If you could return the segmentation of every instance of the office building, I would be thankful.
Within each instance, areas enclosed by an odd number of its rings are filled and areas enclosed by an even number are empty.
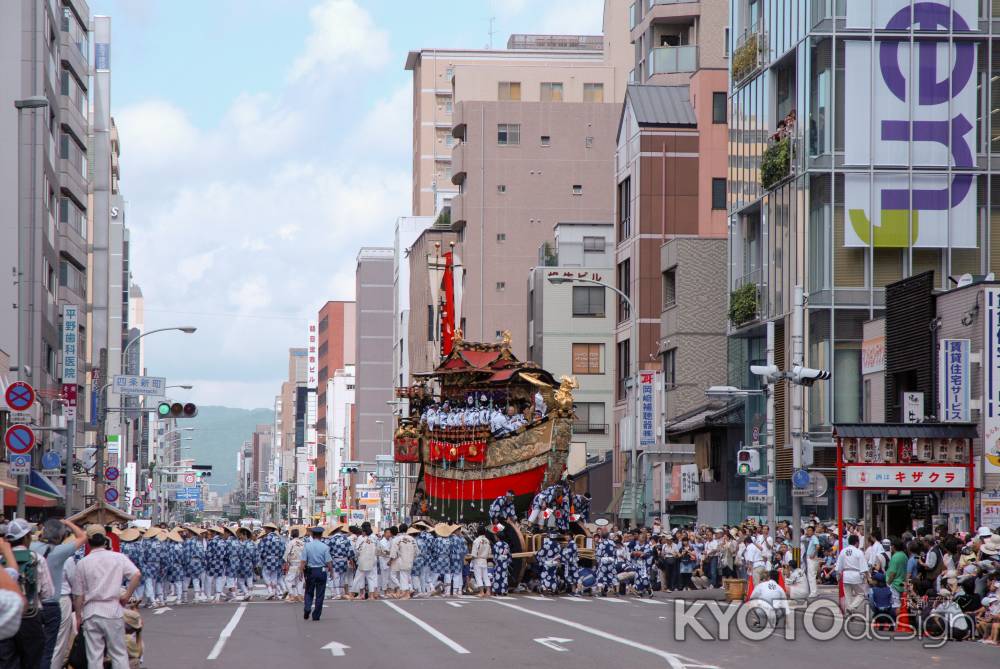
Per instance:
[[[580,386],[574,393],[575,416],[572,442],[584,444],[587,456],[604,456],[612,447],[610,424],[615,375],[614,368],[614,296],[602,286],[585,283],[575,285],[550,282],[550,278],[562,278],[567,274],[597,282],[612,282],[614,269],[614,226],[609,222],[604,224],[582,223],[559,223],[554,228],[554,245],[544,244],[539,250],[538,265],[530,271],[528,281],[528,358],[553,374],[557,380],[563,375],[575,377]]]
[[[355,393],[357,415],[350,460],[374,462],[376,454],[389,454],[394,425],[391,402],[394,398],[393,362],[389,355],[393,348],[393,333],[394,303],[393,274],[394,252],[392,248],[367,247],[360,249],[357,258],[356,281],[356,376]]]
[[[1000,152],[994,109],[1000,92],[988,56],[997,9],[989,3],[887,0],[834,3],[766,2],[742,0],[731,3],[731,144],[729,196],[730,232],[730,287],[740,312],[731,314],[731,383],[749,384],[747,365],[765,357],[768,322],[774,323],[773,347],[779,368],[790,364],[790,319],[794,287],[801,284],[805,293],[805,364],[832,371],[832,379],[806,389],[805,430],[823,443],[834,424],[860,421],[863,414],[862,346],[865,322],[884,312],[888,284],[932,270],[934,288],[947,289],[960,274],[985,274],[1000,267],[1000,226],[996,226],[992,156]],[[775,442],[780,495],[791,473],[788,401],[775,392]],[[901,396],[889,392],[888,377],[886,415],[897,415]],[[912,119],[927,127],[941,127],[945,141],[922,133]],[[919,34],[920,49],[910,46]]]
[[[328,477],[327,456],[328,451],[336,447],[330,436],[329,423],[327,412],[329,401],[327,395],[329,383],[336,371],[354,363],[355,329],[356,308],[353,302],[343,301],[329,301],[320,309],[317,320],[316,347],[316,366],[317,370],[316,401],[317,418],[315,426],[317,434],[316,473],[316,486],[317,496],[326,497]]]

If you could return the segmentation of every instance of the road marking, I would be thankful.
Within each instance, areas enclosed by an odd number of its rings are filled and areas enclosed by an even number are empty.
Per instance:
[[[350,649],[350,646],[336,642],[332,642],[322,647],[322,649],[331,651],[333,657],[345,656],[345,650]]]
[[[602,601],[610,603],[626,603],[626,601],[622,599],[618,598],[599,597],[597,601]]]
[[[529,599],[539,601],[549,601],[549,598],[543,596],[533,595],[529,595],[522,597],[525,599]]]
[[[572,642],[572,639],[553,637],[547,637],[545,638],[535,638],[534,641],[540,644],[558,652],[568,652],[569,649],[559,644]]]
[[[635,601],[646,604],[657,605],[666,605],[666,602],[653,599],[637,598]]]
[[[170,611],[173,609],[170,607],[164,606],[153,611],[153,615],[160,615],[168,611]]]
[[[579,597],[571,597],[564,598],[564,601],[574,602],[579,603],[583,603],[593,601],[592,599],[588,598],[587,599]]]
[[[456,602],[447,602],[447,604],[453,607],[460,608],[462,608],[462,603]]]
[[[435,628],[406,611],[400,607],[390,602],[383,600],[383,603],[391,608],[443,643],[457,653],[462,654],[467,654],[470,652],[458,643],[443,634]]]
[[[228,639],[232,634],[245,612],[247,604],[244,601],[237,609],[227,625],[222,631],[215,645],[207,658],[209,660],[214,660],[218,658],[222,651]]]
[[[497,601],[496,604],[547,620],[558,623],[589,634],[658,656],[666,661],[672,669],[692,669],[696,667],[703,669],[720,669],[712,665],[706,665],[684,657],[680,656],[591,627],[555,616],[546,614],[513,604]]]

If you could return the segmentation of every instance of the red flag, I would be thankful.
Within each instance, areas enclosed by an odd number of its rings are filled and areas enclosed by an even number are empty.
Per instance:
[[[455,301],[453,271],[453,251],[444,253],[445,267],[443,274],[441,287],[442,291],[440,316],[441,338],[441,353],[442,357],[449,355],[453,348],[455,325]]]

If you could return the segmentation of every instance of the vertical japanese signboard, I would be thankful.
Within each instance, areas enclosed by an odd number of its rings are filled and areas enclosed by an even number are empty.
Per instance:
[[[988,474],[1000,474],[1000,288],[988,287],[984,289],[985,314],[984,323],[983,382],[983,423],[982,430],[985,460],[984,471]]]
[[[79,307],[75,305],[64,305],[62,309],[63,313],[61,345],[62,349],[62,394],[66,402],[64,406],[64,414],[69,421],[76,418],[78,374]]]
[[[938,414],[942,422],[970,422],[970,339],[942,339],[939,345],[939,359],[938,392],[939,403]]]
[[[655,372],[640,371],[639,375],[640,379],[639,389],[640,395],[640,447],[654,446],[656,442],[655,419]]]

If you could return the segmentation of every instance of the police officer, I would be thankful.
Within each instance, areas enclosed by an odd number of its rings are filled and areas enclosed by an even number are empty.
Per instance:
[[[308,620],[311,614],[314,621],[320,620],[323,607],[327,576],[332,567],[332,557],[328,546],[322,541],[323,527],[317,526],[310,529],[313,540],[305,543],[300,564],[300,573],[305,577],[305,590],[303,619]]]

